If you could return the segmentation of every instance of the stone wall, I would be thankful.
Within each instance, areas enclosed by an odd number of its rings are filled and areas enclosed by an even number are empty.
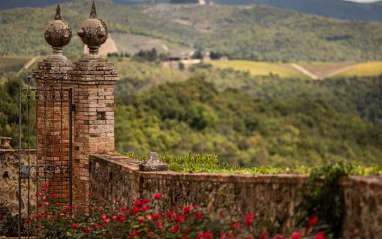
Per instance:
[[[90,191],[98,196],[104,196],[107,200],[112,201],[118,198],[126,205],[133,199],[150,198],[156,193],[160,192],[164,196],[160,206],[163,210],[180,208],[190,204],[196,204],[212,209],[217,207],[225,202],[231,213],[235,214],[240,211],[244,213],[255,212],[258,218],[266,219],[269,221],[257,220],[257,230],[263,230],[264,223],[281,224],[280,232],[288,234],[294,230],[295,220],[293,209],[297,202],[298,187],[306,180],[307,176],[295,175],[261,175],[257,176],[217,174],[161,172],[138,172],[138,161],[116,154],[111,155],[90,155]],[[364,238],[373,239],[382,238],[382,178],[352,177],[341,179],[339,183],[344,190],[346,210],[343,225],[344,238]]]
[[[18,185],[19,163],[18,150],[8,149],[0,149],[0,202],[8,202],[11,209],[12,213],[17,214],[18,212],[19,198]],[[26,215],[26,206],[28,191],[28,185],[27,180],[22,180],[22,211],[23,215]],[[34,195],[36,191],[36,186],[34,181],[30,180],[30,185],[29,183],[30,190],[29,190],[31,198],[34,199]],[[31,149],[30,154],[30,161],[35,163],[36,157],[36,151]],[[23,150],[22,157],[22,164],[27,164],[28,156],[27,152]]]

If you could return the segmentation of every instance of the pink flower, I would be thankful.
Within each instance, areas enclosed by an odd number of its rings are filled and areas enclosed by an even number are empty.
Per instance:
[[[91,227],[87,227],[86,230],[88,232],[89,232],[93,229]]]
[[[105,220],[107,218],[106,214],[103,214],[99,217],[103,220]]]
[[[118,203],[120,202],[120,199],[116,199],[115,202]]]
[[[266,232],[262,232],[260,238],[261,239],[266,239],[267,235]]]
[[[103,207],[98,207],[99,212],[100,211],[103,210]]]
[[[194,209],[197,209],[195,210],[199,209],[199,206],[198,205],[194,205]]]
[[[190,212],[192,208],[191,206],[188,206],[184,208],[183,213],[183,214],[187,214],[190,213]]]
[[[318,222],[318,218],[316,217],[314,217],[310,219],[309,222],[309,226],[313,226]]]
[[[248,225],[246,226],[250,226],[252,222],[252,217],[253,219],[254,215],[255,214],[251,213],[250,214],[249,213],[245,219],[245,223]]]
[[[156,200],[157,200],[161,198],[162,196],[162,194],[158,193],[154,196],[155,201]]]
[[[42,191],[47,191],[48,190],[45,186],[44,188],[43,186]]]
[[[225,233],[221,233],[220,236],[220,238],[227,238]]]
[[[323,232],[318,232],[315,237],[315,239],[325,239],[326,237],[325,233]]]
[[[48,187],[49,185],[49,183],[46,183],[42,186],[44,187]]]
[[[73,223],[72,226],[74,228],[78,228],[78,224],[77,223]]]
[[[172,232],[177,233],[179,230],[179,226],[177,223],[171,230]]]
[[[33,217],[33,218],[37,219],[35,218],[38,218],[38,215],[34,214]]]
[[[98,229],[100,227],[97,223],[96,225],[95,223],[94,228]]]
[[[49,202],[45,201],[44,202],[45,205],[49,205]]]
[[[219,216],[220,219],[224,218],[224,214],[222,213],[220,213]]]

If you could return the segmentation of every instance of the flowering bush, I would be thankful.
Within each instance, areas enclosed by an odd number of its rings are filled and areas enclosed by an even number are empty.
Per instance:
[[[17,236],[18,232],[18,215],[12,215],[10,210],[7,204],[5,203],[0,203],[0,235],[11,236]]]
[[[26,223],[35,224],[33,228],[41,227],[44,238],[148,238],[152,239],[157,238],[164,239],[168,238],[197,239],[226,238],[239,238],[252,239],[256,238],[265,239],[282,239],[286,238],[297,239],[304,238],[325,239],[325,234],[321,232],[311,235],[311,229],[317,222],[318,218],[312,218],[311,222],[304,232],[295,232],[289,237],[285,237],[279,234],[272,237],[268,236],[266,232],[255,232],[254,223],[256,217],[254,213],[249,213],[241,218],[237,218],[230,216],[226,216],[218,210],[216,213],[207,213],[207,210],[196,205],[189,205],[179,212],[171,211],[162,212],[155,209],[162,195],[158,193],[151,198],[140,199],[132,202],[128,207],[121,204],[119,198],[110,204],[102,198],[96,198],[92,195],[90,195],[89,215],[84,214],[78,215],[73,211],[74,206],[61,206],[55,203],[55,194],[50,194],[48,188],[48,184],[46,184],[41,192],[37,192],[35,196],[39,199],[38,207],[42,208],[42,213],[36,214],[31,218],[26,219]]]

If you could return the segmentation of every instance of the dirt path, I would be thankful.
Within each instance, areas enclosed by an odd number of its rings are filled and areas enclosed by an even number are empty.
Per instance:
[[[316,75],[299,65],[293,63],[289,65],[291,66],[299,71],[304,74],[308,76],[314,80],[322,80],[322,78]]]
[[[17,73],[17,76],[23,72],[23,71],[28,69],[38,58],[39,57],[34,57],[28,61]]]
[[[341,73],[346,71],[355,65],[357,64],[353,64],[351,65],[350,65],[346,67],[342,68],[330,73],[326,78],[329,78],[333,76]]]

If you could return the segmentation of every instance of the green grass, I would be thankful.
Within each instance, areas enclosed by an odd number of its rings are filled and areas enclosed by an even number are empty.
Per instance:
[[[351,67],[347,70],[341,73],[334,76],[333,75],[334,78],[349,77],[355,77],[353,76],[362,77],[373,76],[377,76],[382,74],[382,62],[366,62],[364,63],[360,63],[355,65]]]
[[[6,73],[14,72],[18,72],[30,59],[32,57],[14,56],[0,56],[0,76],[4,75]]]
[[[277,75],[281,78],[308,78],[306,76],[295,69],[289,66],[289,64],[274,63],[266,62],[260,62],[240,60],[235,60],[231,61],[211,61],[206,63],[211,64],[215,67],[222,69],[226,69],[231,68],[238,71],[247,71],[251,74],[254,75],[266,76],[272,74]]]

